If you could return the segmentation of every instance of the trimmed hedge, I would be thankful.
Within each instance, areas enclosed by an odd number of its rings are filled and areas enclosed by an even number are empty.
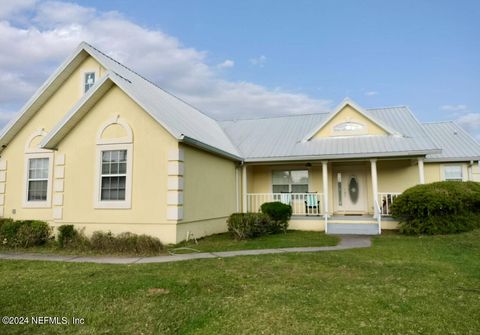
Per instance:
[[[480,227],[480,184],[475,182],[446,181],[414,186],[407,190],[397,197],[392,205],[392,215],[400,220],[400,232],[407,234],[444,234],[464,232]]]
[[[0,222],[0,242],[4,245],[11,247],[21,247],[25,248],[45,244],[50,239],[52,231],[46,222],[34,220],[22,220],[15,221],[12,219],[2,219]]]
[[[288,228],[288,222],[292,215],[292,208],[290,205],[279,202],[268,202],[261,205],[261,212],[269,216],[271,220],[268,228],[268,232],[273,234],[282,232],[286,232]]]

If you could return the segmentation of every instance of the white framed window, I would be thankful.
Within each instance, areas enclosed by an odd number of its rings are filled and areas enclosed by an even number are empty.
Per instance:
[[[444,165],[443,168],[444,176],[444,180],[449,181],[447,180],[458,181],[463,181],[463,169],[462,165]]]
[[[32,208],[40,208],[51,207],[52,180],[53,166],[53,153],[36,153],[32,154],[25,154],[25,182],[23,207]]]
[[[357,122],[349,121],[346,122],[345,122],[335,125],[333,129],[336,132],[343,132],[356,131],[360,131],[364,129],[366,127],[365,126]]]
[[[287,192],[296,193],[308,193],[309,175],[307,170],[278,170],[272,172],[272,193],[283,193]]]
[[[96,188],[97,192],[95,199],[95,208],[131,208],[131,190],[133,151],[133,144],[105,144],[97,146]]]
[[[96,76],[95,72],[85,72],[84,75],[84,93],[86,93],[95,83]]]

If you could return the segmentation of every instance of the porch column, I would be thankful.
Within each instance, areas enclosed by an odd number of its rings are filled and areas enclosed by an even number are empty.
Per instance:
[[[329,210],[328,203],[328,161],[322,161],[322,177],[323,193],[324,211],[324,215],[328,216],[328,208]]]
[[[418,160],[419,178],[419,182],[420,184],[424,184],[425,183],[424,170],[424,158],[420,158],[419,156]]]
[[[248,211],[247,206],[247,171],[245,163],[243,166],[242,164],[242,212],[245,213]]]
[[[472,161],[470,161],[470,163],[467,168],[468,170],[468,181],[473,181],[473,172],[474,162]]]
[[[378,200],[378,187],[377,170],[376,159],[371,159],[371,170],[372,188],[374,204],[374,217],[377,218],[380,214],[378,211],[378,205],[379,207]]]

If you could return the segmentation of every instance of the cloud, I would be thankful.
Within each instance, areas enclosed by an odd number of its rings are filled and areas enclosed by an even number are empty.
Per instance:
[[[206,113],[218,119],[229,119],[327,111],[331,106],[331,101],[312,98],[306,95],[277,89],[273,89],[250,82],[239,82],[226,80],[219,69],[235,66],[233,60],[226,60],[220,64],[211,64],[208,52],[184,46],[178,39],[161,31],[141,26],[128,19],[118,12],[102,12],[94,8],[81,6],[75,3],[51,1],[15,1],[13,5],[0,1],[0,71],[0,111],[6,115],[16,110],[27,101],[34,92],[66,57],[71,53],[82,40],[87,41],[126,65],[153,81],[161,87],[188,101]],[[252,64],[263,66],[267,59],[264,55],[251,60]],[[0,117],[0,124],[5,119]]]
[[[375,96],[379,94],[379,92],[375,91],[367,91],[366,93],[365,91],[365,96]]]
[[[217,65],[217,67],[221,69],[230,68],[234,67],[235,63],[234,61],[230,60],[229,61],[228,59],[223,62]]]
[[[260,56],[255,58],[252,58],[249,60],[252,65],[260,67],[264,67],[266,62],[267,62],[267,57],[263,55]]]
[[[440,106],[440,109],[444,111],[451,112],[464,112],[467,110],[467,106],[462,104],[459,104],[455,105],[444,105]]]
[[[10,1],[6,0],[4,1],[0,1],[0,19],[10,17],[13,15],[17,14],[30,8],[38,1],[36,0],[18,0]]]
[[[456,122],[469,132],[475,136],[477,140],[480,140],[480,113],[468,113],[463,115],[456,119]]]

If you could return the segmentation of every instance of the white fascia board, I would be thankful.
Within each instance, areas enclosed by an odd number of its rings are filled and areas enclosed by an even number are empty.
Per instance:
[[[97,101],[111,88],[113,84],[108,73],[107,75],[102,78],[86,93],[45,137],[40,144],[40,147],[46,149],[55,149],[58,144],[63,138],[66,133],[73,128],[73,127],[90,108]]]
[[[0,151],[6,146],[15,135],[17,131],[21,129],[26,124],[42,104],[49,98],[56,88],[52,87],[59,78],[63,82],[86,57],[81,57],[82,51],[86,51],[84,41],[77,48],[57,69],[42,85],[20,110],[17,114],[3,129],[0,135]],[[52,88],[52,93],[47,91]],[[65,78],[60,78],[63,74]]]
[[[415,157],[419,156],[423,156],[434,153],[439,153],[435,150],[421,150],[419,151],[410,151],[392,152],[376,153],[354,154],[342,154],[318,155],[290,156],[269,157],[253,158],[247,158],[244,160],[246,163],[265,162],[276,162],[283,161],[281,162],[298,161],[325,160],[359,159],[383,158],[400,157],[404,158],[413,156]]]

